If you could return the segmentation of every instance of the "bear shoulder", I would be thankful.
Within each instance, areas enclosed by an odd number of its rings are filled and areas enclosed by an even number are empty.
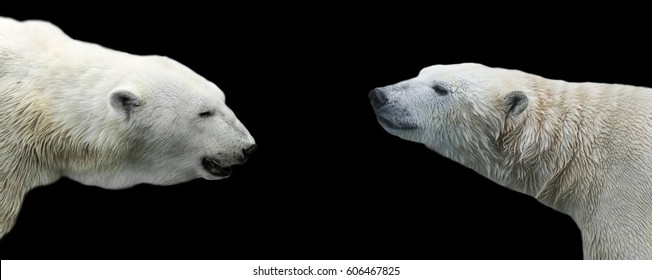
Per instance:
[[[7,37],[19,35],[24,38],[24,37],[45,36],[49,37],[60,36],[68,37],[60,28],[49,22],[40,20],[33,20],[19,21],[10,18],[0,17],[0,35]]]
[[[33,58],[38,55],[46,54],[49,50],[58,49],[58,45],[70,40],[70,37],[65,34],[60,28],[47,21],[35,20],[19,21],[9,18],[0,17],[0,69],[11,64],[12,59],[16,59],[22,57]]]

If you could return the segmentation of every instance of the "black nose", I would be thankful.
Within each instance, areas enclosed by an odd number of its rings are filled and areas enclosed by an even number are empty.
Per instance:
[[[383,106],[388,100],[386,92],[378,88],[375,89],[369,92],[368,96],[371,101],[372,105],[373,106],[377,108]]]
[[[257,149],[257,145],[255,144],[252,145],[242,150],[243,155],[245,159],[249,158],[253,152]]]

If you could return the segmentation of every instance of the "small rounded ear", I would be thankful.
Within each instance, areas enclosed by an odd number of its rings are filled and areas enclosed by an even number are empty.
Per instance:
[[[504,99],[505,105],[507,109],[507,115],[517,116],[521,113],[527,108],[529,101],[528,97],[526,95],[523,91],[512,91],[507,94]]]
[[[132,91],[124,89],[116,89],[111,91],[109,95],[109,103],[110,107],[119,112],[125,115],[128,120],[135,107],[140,106],[141,102],[141,97]]]

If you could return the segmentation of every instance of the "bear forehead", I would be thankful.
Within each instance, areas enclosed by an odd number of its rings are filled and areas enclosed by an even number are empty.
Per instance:
[[[416,78],[424,82],[431,82],[436,80],[443,81],[469,80],[478,79],[482,80],[489,79],[494,79],[507,78],[515,74],[514,71],[500,68],[492,68],[481,64],[473,63],[460,63],[462,64],[439,65],[430,66],[422,69]]]
[[[166,57],[152,56],[150,59],[152,63],[147,64],[146,68],[135,77],[136,83],[140,85],[142,91],[146,94],[170,94],[188,96],[195,96],[196,98],[214,101],[224,100],[224,94],[216,85],[190,69],[176,61]]]

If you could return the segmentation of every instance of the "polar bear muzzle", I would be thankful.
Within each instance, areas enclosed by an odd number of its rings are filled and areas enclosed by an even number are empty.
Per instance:
[[[216,157],[206,156],[201,158],[202,167],[209,173],[214,176],[219,177],[228,177],[233,173],[231,165],[226,165]],[[255,150],[256,150],[258,145],[254,144],[246,148],[242,149],[242,154],[239,156],[236,164],[244,164]]]
[[[379,123],[385,128],[399,130],[410,130],[418,128],[416,120],[409,110],[399,103],[390,101],[388,90],[377,88],[370,92],[368,96]]]

